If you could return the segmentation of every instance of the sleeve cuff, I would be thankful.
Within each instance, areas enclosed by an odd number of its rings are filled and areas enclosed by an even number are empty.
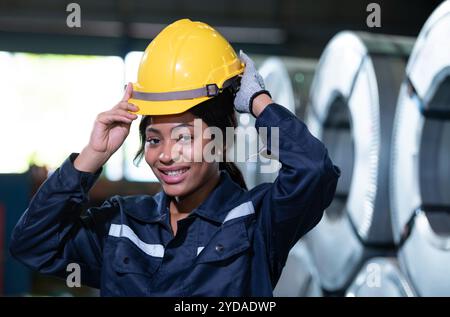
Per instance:
[[[75,168],[73,162],[80,153],[72,153],[62,164],[58,171],[60,180],[64,185],[70,188],[75,188],[81,186],[82,191],[86,193],[90,190],[95,183],[99,177],[104,167],[99,168],[95,173],[92,173],[80,171]]]
[[[278,123],[286,119],[293,118],[298,119],[294,114],[284,107],[276,103],[272,103],[266,106],[266,107],[260,114],[256,119],[255,126],[257,129],[262,126],[264,127],[273,126],[278,126]]]

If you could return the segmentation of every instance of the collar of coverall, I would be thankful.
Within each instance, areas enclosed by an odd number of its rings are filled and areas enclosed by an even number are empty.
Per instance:
[[[223,222],[228,212],[236,206],[242,203],[239,198],[244,191],[239,185],[232,180],[230,174],[225,170],[220,170],[220,181],[202,204],[193,211],[193,213],[208,220],[219,223]],[[163,222],[168,213],[167,205],[169,198],[163,191],[159,191],[154,197],[150,196],[145,196],[125,201],[124,211],[131,216],[145,222]]]

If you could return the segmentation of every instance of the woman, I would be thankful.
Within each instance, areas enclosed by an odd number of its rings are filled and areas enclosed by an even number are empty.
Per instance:
[[[14,256],[34,270],[66,278],[68,265],[75,262],[80,266],[82,283],[99,288],[103,296],[271,296],[290,250],[299,239],[319,222],[325,209],[331,202],[340,172],[332,163],[323,144],[311,135],[304,124],[285,108],[273,102],[251,60],[241,52],[241,60],[246,66],[238,90],[232,85],[184,111],[171,114],[147,115],[142,118],[140,128],[142,146],[136,158],[143,157],[161,183],[163,190],[154,196],[145,195],[125,197],[115,196],[107,200],[101,207],[88,209],[82,216],[82,208],[88,197],[88,193],[111,155],[120,147],[128,135],[131,123],[139,117],[134,113],[143,110],[128,101],[140,95],[128,84],[123,100],[110,110],[100,114],[96,119],[89,143],[80,154],[73,153],[55,173],[50,176],[36,194],[14,230],[10,250]],[[263,183],[248,191],[241,173],[232,162],[223,162],[227,149],[226,144],[212,152],[217,160],[204,160],[205,150],[211,140],[205,137],[204,130],[215,126],[222,131],[237,126],[233,107],[240,112],[251,113],[256,119],[256,128],[266,127],[270,138],[270,128],[279,127],[278,157],[282,165],[275,183]],[[201,119],[202,133],[194,133],[194,121]],[[273,147],[270,142],[266,144],[269,151]]]

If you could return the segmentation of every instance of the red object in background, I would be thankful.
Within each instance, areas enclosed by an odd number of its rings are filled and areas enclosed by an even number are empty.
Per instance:
[[[6,260],[4,248],[5,248],[5,235],[6,219],[5,210],[4,206],[0,204],[0,296],[4,294],[4,282],[5,266],[5,262]]]

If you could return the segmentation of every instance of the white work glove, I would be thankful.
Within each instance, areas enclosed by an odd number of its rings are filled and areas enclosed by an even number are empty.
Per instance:
[[[245,67],[243,75],[240,83],[240,87],[236,94],[234,101],[235,110],[241,113],[250,113],[254,115],[251,108],[252,108],[253,99],[259,95],[265,93],[270,96],[270,94],[265,88],[264,82],[262,76],[258,73],[256,69],[253,61],[241,50],[239,54],[242,62],[245,63]]]

